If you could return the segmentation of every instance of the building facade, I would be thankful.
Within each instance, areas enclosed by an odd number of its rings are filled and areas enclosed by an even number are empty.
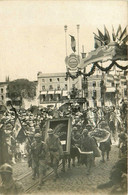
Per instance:
[[[8,97],[7,89],[8,83],[6,82],[0,82],[0,104],[3,105],[7,105]]]
[[[66,73],[50,73],[44,74],[41,72],[40,71],[37,75],[38,84],[37,89],[37,93],[38,105],[40,106],[55,105],[55,104],[58,106],[65,102],[68,100],[70,95],[69,94],[71,89],[75,87],[76,88],[78,88],[78,79],[80,78],[76,79],[66,78]],[[70,84],[70,88],[69,86]]]

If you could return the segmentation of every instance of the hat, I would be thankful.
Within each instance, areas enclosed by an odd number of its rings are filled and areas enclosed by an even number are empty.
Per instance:
[[[0,167],[0,173],[12,173],[12,166],[6,163],[4,164]]]
[[[36,133],[34,137],[36,138],[40,138],[41,136],[41,134],[40,133]]]
[[[88,135],[88,130],[86,129],[84,129],[83,132],[84,135]]]
[[[73,131],[76,131],[77,129],[77,127],[73,127]]]
[[[7,130],[12,130],[12,125],[9,123],[8,123],[5,128]]]
[[[54,134],[53,128],[52,130],[51,127],[48,131],[48,134]]]
[[[90,129],[88,130],[92,129],[92,126],[89,124],[87,124],[86,127],[86,129]]]

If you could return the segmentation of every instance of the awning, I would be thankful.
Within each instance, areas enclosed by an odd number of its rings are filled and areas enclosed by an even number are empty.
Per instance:
[[[67,94],[68,96],[67,91],[63,91],[63,96],[67,96]]]
[[[47,91],[41,91],[40,95],[41,94],[42,95],[43,94],[47,94]]]
[[[48,94],[54,94],[56,92],[52,91],[48,91]]]
[[[106,92],[115,92],[116,89],[113,87],[109,88],[108,89],[107,87]]]
[[[55,94],[61,94],[61,90],[57,91],[56,90]]]

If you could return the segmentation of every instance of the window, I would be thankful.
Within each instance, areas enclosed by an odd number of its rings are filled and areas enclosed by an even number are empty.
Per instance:
[[[42,82],[45,82],[45,79],[42,79]]]
[[[96,90],[93,90],[93,97],[96,98],[97,96]]]
[[[53,100],[53,94],[50,94],[50,100]]]
[[[49,87],[50,90],[54,88],[53,87],[51,84]]]
[[[67,81],[67,78],[65,78],[65,81]]]
[[[45,101],[46,98],[44,94],[42,97],[43,97],[43,101]]]
[[[60,81],[59,77],[58,79],[57,77],[57,81]]]
[[[3,93],[3,88],[1,88],[1,93]]]
[[[75,88],[75,84],[74,85],[73,83],[72,88]]]
[[[124,95],[127,96],[127,89],[124,89]]]
[[[50,79],[50,82],[52,82],[52,79]]]
[[[112,87],[114,87],[114,82],[112,82]]]
[[[60,90],[60,85],[58,85],[57,88],[57,90]]]
[[[42,90],[45,90],[45,86],[42,86]]]
[[[86,92],[85,95],[85,97],[88,97],[88,92]]]
[[[67,89],[67,84],[65,84],[65,89]]]
[[[93,85],[93,87],[96,87],[96,82],[94,80]]]
[[[1,96],[2,100],[4,100],[4,96]]]

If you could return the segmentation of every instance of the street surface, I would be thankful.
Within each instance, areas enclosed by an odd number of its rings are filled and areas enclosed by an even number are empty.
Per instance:
[[[97,189],[97,185],[108,182],[109,180],[110,171],[112,167],[118,159],[118,148],[116,145],[112,145],[112,148],[110,154],[110,160],[105,162],[105,163],[100,162],[101,158],[96,158],[95,163],[95,167],[93,167],[90,175],[88,177],[86,174],[86,166],[84,165],[77,166],[76,164],[76,167],[71,167],[70,169],[66,168],[66,172],[64,173],[60,171],[59,172],[59,179],[56,181],[52,180],[54,179],[53,175],[48,178],[42,187],[40,191],[35,188],[33,194],[36,194],[40,192],[42,194],[87,194],[91,195],[95,194],[100,195],[104,195],[110,194],[110,189],[105,189],[101,190]],[[14,168],[14,175],[17,179],[22,174],[24,174],[30,171],[31,169],[27,167],[27,163],[25,162],[20,162],[13,166]],[[30,176],[25,179],[21,180],[25,188],[26,189],[33,181]]]

